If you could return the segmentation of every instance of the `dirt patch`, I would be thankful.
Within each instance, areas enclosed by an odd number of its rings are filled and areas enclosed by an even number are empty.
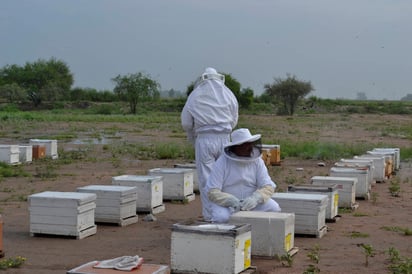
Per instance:
[[[153,222],[143,221],[144,215],[139,215],[139,221],[135,224],[124,226],[98,224],[96,234],[80,240],[53,236],[31,237],[29,231],[29,213],[26,199],[27,195],[48,190],[61,191],[75,191],[77,187],[93,184],[111,185],[111,177],[123,174],[147,174],[148,169],[159,167],[172,167],[177,162],[173,160],[145,160],[128,157],[120,157],[114,158],[111,151],[104,148],[104,144],[74,144],[70,142],[59,142],[59,148],[68,151],[82,151],[80,159],[70,163],[54,166],[53,161],[35,162],[22,167],[31,177],[3,178],[0,184],[0,197],[3,221],[3,250],[7,257],[23,256],[28,259],[19,269],[8,269],[6,273],[63,273],[72,268],[90,261],[107,259],[125,255],[141,255],[147,263],[170,265],[170,249],[171,225],[190,219],[198,219],[201,212],[199,195],[195,200],[185,204],[165,202],[166,211],[155,215],[157,220]],[[295,237],[295,245],[299,250],[292,258],[292,266],[286,266],[284,261],[276,259],[252,259],[252,265],[257,267],[259,273],[302,273],[313,265],[323,273],[388,273],[389,260],[388,249],[394,247],[401,255],[410,259],[412,254],[411,236],[406,236],[394,228],[412,228],[412,163],[401,163],[401,169],[392,177],[399,179],[401,190],[400,197],[393,197],[389,191],[389,181],[372,186],[371,200],[357,200],[359,207],[352,212],[340,212],[341,217],[336,223],[327,223],[328,231],[322,238],[310,237]],[[365,123],[370,125],[378,121],[394,121],[394,116],[355,116],[341,120],[337,119],[333,128],[329,125],[319,126],[326,129],[316,139],[332,142],[358,142],[368,140],[380,141],[384,143],[402,146],[409,141],[402,138],[365,129]],[[278,185],[278,190],[286,190],[289,183],[308,183],[311,176],[327,174],[334,161],[326,161],[324,166],[318,166],[318,160],[304,160],[285,158],[279,166],[269,166],[269,172]],[[172,134],[155,130],[127,131],[130,125],[112,123],[107,124],[81,125],[85,127],[125,129],[122,136],[122,142],[152,142],[170,140],[184,143],[184,138],[177,138]],[[304,135],[310,139],[315,130],[313,124],[296,129],[288,120],[275,120],[276,132],[290,132],[293,127],[295,137]],[[24,136],[34,136],[45,135],[38,130],[44,127],[49,134],[55,134],[75,125],[69,123],[61,124],[50,123],[43,127],[28,127]],[[369,259],[369,265],[365,267],[365,258],[361,244],[371,245],[376,254]],[[319,263],[308,257],[319,247]],[[3,143],[12,143],[13,137],[2,138]],[[265,124],[270,123],[266,119],[275,119],[260,117],[261,123]],[[12,128],[2,128],[8,132],[13,133]],[[318,121],[326,117],[313,117]],[[411,124],[411,116],[405,123]],[[359,124],[350,122],[354,118]]]

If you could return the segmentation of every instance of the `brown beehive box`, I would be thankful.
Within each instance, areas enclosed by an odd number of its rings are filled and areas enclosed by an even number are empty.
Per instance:
[[[35,159],[40,159],[45,157],[46,153],[46,147],[42,145],[33,145],[32,148],[32,158]]]

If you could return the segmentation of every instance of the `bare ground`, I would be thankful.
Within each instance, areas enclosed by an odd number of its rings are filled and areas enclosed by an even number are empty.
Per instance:
[[[96,161],[79,161],[58,166],[58,177],[52,178],[29,177],[3,178],[0,182],[0,197],[3,222],[3,250],[8,258],[22,255],[28,260],[19,268],[6,270],[5,273],[64,273],[68,270],[90,261],[107,259],[125,255],[140,255],[148,263],[170,265],[170,247],[171,225],[175,223],[198,218],[201,212],[199,196],[188,204],[165,202],[166,210],[156,215],[157,220],[153,222],[143,221],[144,215],[139,215],[138,223],[122,227],[116,225],[98,224],[96,234],[80,240],[57,236],[31,237],[29,231],[29,216],[27,195],[47,190],[62,191],[76,191],[76,187],[94,184],[111,184],[111,177],[123,174],[146,174],[148,169],[159,167],[172,167],[176,162],[172,160],[139,160],[123,158],[119,162],[107,161],[112,157],[101,144],[87,145],[89,158],[94,157]],[[389,191],[390,179],[383,183],[375,184],[372,189],[372,200],[357,200],[359,207],[352,212],[342,212],[339,220],[334,223],[327,223],[328,231],[322,238],[310,237],[295,237],[295,245],[299,250],[292,258],[292,266],[287,266],[285,260],[252,258],[252,265],[257,267],[258,273],[303,273],[313,264],[323,273],[391,273],[388,268],[390,264],[387,251],[392,247],[409,260],[412,256],[412,238],[399,232],[383,228],[412,228],[412,162],[403,162],[398,172],[392,176],[400,180],[401,192],[399,197],[393,197]],[[291,178],[297,183],[308,183],[311,176],[326,175],[334,162],[325,162],[325,167],[317,166],[319,161],[288,158],[283,160],[280,166],[270,166],[269,170],[279,189],[285,190]],[[354,127],[340,131],[335,128],[325,127],[321,140],[337,140],[358,142],[360,140],[379,140],[399,146],[411,145],[410,141],[394,136],[377,136],[361,127]],[[34,162],[23,168],[31,174],[53,172],[49,162]],[[135,136],[129,136],[128,142],[167,138],[163,134],[145,135],[140,132]],[[361,247],[362,243],[372,245],[376,254],[369,259],[369,265],[365,267],[365,256]],[[69,125],[49,124],[41,130],[55,134]],[[393,116],[359,116],[351,118],[386,121],[397,119]],[[59,143],[59,148],[67,151],[76,150],[83,146],[70,143]],[[319,262],[316,263],[307,256],[313,252],[315,247],[319,247]],[[36,129],[28,129],[26,136],[37,137],[40,133]],[[405,123],[412,124],[411,116],[401,116]],[[3,143],[13,143],[13,138],[2,138]],[[279,132],[288,127],[278,122]],[[364,238],[350,237],[357,233],[364,234]],[[300,128],[301,132],[313,131],[313,128],[307,130]],[[303,168],[303,172],[296,169]]]

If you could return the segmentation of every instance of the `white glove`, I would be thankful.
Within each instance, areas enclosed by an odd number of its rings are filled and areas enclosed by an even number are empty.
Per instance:
[[[223,192],[219,189],[215,188],[216,189],[211,189],[208,194],[208,196],[209,200],[223,207],[229,207],[233,208],[235,212],[240,210],[240,200],[233,195],[225,192]]]
[[[240,207],[242,211],[248,211],[254,209],[258,204],[263,202],[263,198],[261,194],[259,192],[255,191],[252,195],[243,200],[240,204]]]

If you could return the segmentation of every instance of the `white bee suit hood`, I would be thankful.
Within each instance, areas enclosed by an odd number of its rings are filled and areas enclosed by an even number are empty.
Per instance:
[[[194,137],[200,133],[205,132],[221,132],[230,133],[237,123],[238,117],[238,103],[236,98],[230,90],[225,86],[223,82],[212,78],[201,82],[197,88],[190,94],[188,98],[182,114],[182,126],[184,130],[188,132],[191,131]],[[188,115],[189,112],[192,115]]]

